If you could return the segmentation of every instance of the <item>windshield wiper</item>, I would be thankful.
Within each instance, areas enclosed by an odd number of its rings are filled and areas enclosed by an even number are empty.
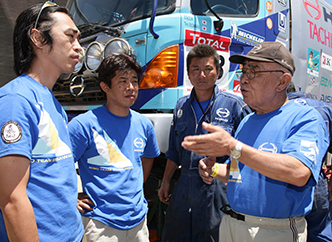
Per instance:
[[[81,33],[81,38],[83,38],[89,35],[93,32],[93,33],[102,31],[111,36],[116,37],[122,37],[120,36],[124,33],[124,29],[121,27],[104,26],[108,23],[86,23],[84,24],[78,26],[78,27]]]

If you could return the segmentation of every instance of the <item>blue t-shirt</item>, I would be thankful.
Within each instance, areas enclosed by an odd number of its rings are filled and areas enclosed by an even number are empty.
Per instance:
[[[74,158],[78,163],[82,184],[83,190],[90,198],[94,202],[95,206],[91,212],[87,212],[81,215],[95,219],[111,227],[122,230],[127,230],[136,227],[144,218],[147,213],[147,203],[144,197],[143,190],[143,182],[142,157],[153,158],[160,154],[155,133],[152,123],[148,118],[132,110],[128,116],[124,117],[120,117],[113,114],[104,106],[98,108],[76,117],[68,124],[72,142]]]
[[[314,187],[317,182],[322,160],[329,144],[329,140],[328,135],[324,121],[321,116],[314,108],[302,106],[294,102],[290,102],[280,108],[267,114],[258,115],[254,113],[245,117],[239,126],[235,136],[238,140],[259,150],[274,153],[279,153],[291,155],[299,160],[311,170],[312,175],[308,182],[305,186],[300,187],[272,179],[265,176],[236,160],[231,159],[230,173],[227,185],[227,191],[229,203],[235,211],[255,216],[274,218],[287,218],[297,216],[302,216],[310,212],[312,207]]]
[[[30,159],[30,176],[27,188],[27,193],[33,207],[37,224],[40,241],[81,241],[84,232],[80,215],[76,207],[77,201],[77,179],[76,174],[67,127],[67,118],[64,111],[49,89],[27,75],[23,74],[0,89],[0,127],[2,127],[2,133],[0,143],[0,157],[8,155],[21,155]],[[7,241],[3,219],[1,213],[0,224],[0,241]]]

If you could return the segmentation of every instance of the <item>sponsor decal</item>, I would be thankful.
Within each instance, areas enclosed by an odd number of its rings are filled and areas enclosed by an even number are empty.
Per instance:
[[[321,10],[317,0],[315,0],[315,6],[314,4],[307,0],[303,0],[303,3],[306,10],[309,15],[313,18],[317,20],[320,19],[321,15]]]
[[[241,93],[240,84],[240,80],[234,80],[233,83],[233,92],[236,93]]]
[[[324,53],[322,53],[321,60],[321,67],[330,71],[332,71],[332,56],[328,55]]]
[[[230,21],[231,25],[231,38],[240,42],[244,43],[248,45],[254,46],[264,41],[265,39],[264,37],[251,32],[244,29],[238,27],[235,22]]]
[[[4,124],[1,130],[1,134],[2,140],[6,143],[14,143],[20,140],[22,136],[22,132],[20,127],[18,123],[14,121],[8,121],[8,122]]]
[[[321,101],[328,103],[332,103],[332,96],[328,95],[321,94],[320,102]]]
[[[332,86],[332,80],[327,78],[323,76],[322,75],[320,85],[326,87],[331,88]]]
[[[311,76],[318,77],[319,77],[319,70],[320,56],[320,52],[310,48],[308,48],[307,66],[307,74]]]
[[[213,35],[206,33],[190,30],[186,29],[185,32],[185,45],[188,46],[193,46],[197,44],[206,44],[210,45],[216,49],[218,51],[229,52],[230,40],[230,38],[225,37],[217,35]]]
[[[316,39],[316,41],[322,44],[331,48],[332,46],[332,33],[322,27],[317,26],[316,24],[308,20],[307,19],[307,24],[308,22],[310,29],[309,27],[310,38],[312,39]]]
[[[280,12],[278,12],[278,30],[281,32],[285,33],[286,31],[286,15]]]

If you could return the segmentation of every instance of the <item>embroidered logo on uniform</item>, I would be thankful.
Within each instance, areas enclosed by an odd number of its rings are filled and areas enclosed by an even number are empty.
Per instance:
[[[214,119],[225,122],[228,122],[228,119],[227,119],[230,115],[230,111],[226,108],[220,108],[216,111],[216,115],[219,116]]]
[[[22,132],[20,127],[18,123],[14,121],[8,121],[8,122],[4,124],[1,130],[1,136],[4,142],[9,143],[14,143],[20,140],[22,136]]]
[[[183,114],[183,109],[179,108],[181,109],[178,109],[177,114],[177,118],[181,118]]]

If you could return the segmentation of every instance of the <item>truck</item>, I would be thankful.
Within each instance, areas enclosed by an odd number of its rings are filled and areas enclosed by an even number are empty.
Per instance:
[[[65,109],[70,117],[95,108],[105,102],[97,81],[99,64],[106,55],[124,53],[134,57],[144,69],[140,81],[140,88],[137,100],[132,108],[148,116],[154,125],[160,149],[163,155],[167,150],[168,144],[169,128],[172,118],[172,112],[178,99],[190,93],[192,86],[188,78],[186,68],[186,55],[195,44],[202,43],[213,46],[220,56],[220,74],[216,83],[221,90],[241,96],[240,87],[240,79],[236,71],[242,67],[238,64],[230,63],[229,58],[232,54],[246,54],[254,46],[264,41],[278,41],[291,51],[295,59],[296,69],[293,80],[298,90],[302,91],[308,97],[332,104],[332,6],[323,0],[161,0],[68,0],[67,5],[81,33],[80,43],[83,47],[80,60],[73,73],[61,75],[53,89],[53,93]]]
[[[149,117],[153,122],[161,152],[165,153],[168,146],[168,130],[172,117],[172,111],[179,98],[190,93],[192,87],[186,72],[186,55],[195,44],[204,43],[213,46],[221,57],[220,65],[221,71],[217,84],[221,90],[241,95],[240,91],[239,78],[236,73],[240,66],[229,62],[229,56],[233,54],[245,54],[255,45],[264,41],[277,41],[283,43],[293,54],[296,65],[296,71],[293,79],[298,89],[307,96],[331,104],[332,72],[332,7],[323,0],[158,0],[68,0],[67,5],[81,33],[80,43],[83,47],[80,60],[73,73],[61,75],[53,89],[54,94],[68,113],[69,117],[101,105],[105,102],[97,81],[99,64],[105,56],[111,53],[125,53],[134,57],[141,65],[144,71],[141,77],[139,94],[136,102],[132,108]]]

